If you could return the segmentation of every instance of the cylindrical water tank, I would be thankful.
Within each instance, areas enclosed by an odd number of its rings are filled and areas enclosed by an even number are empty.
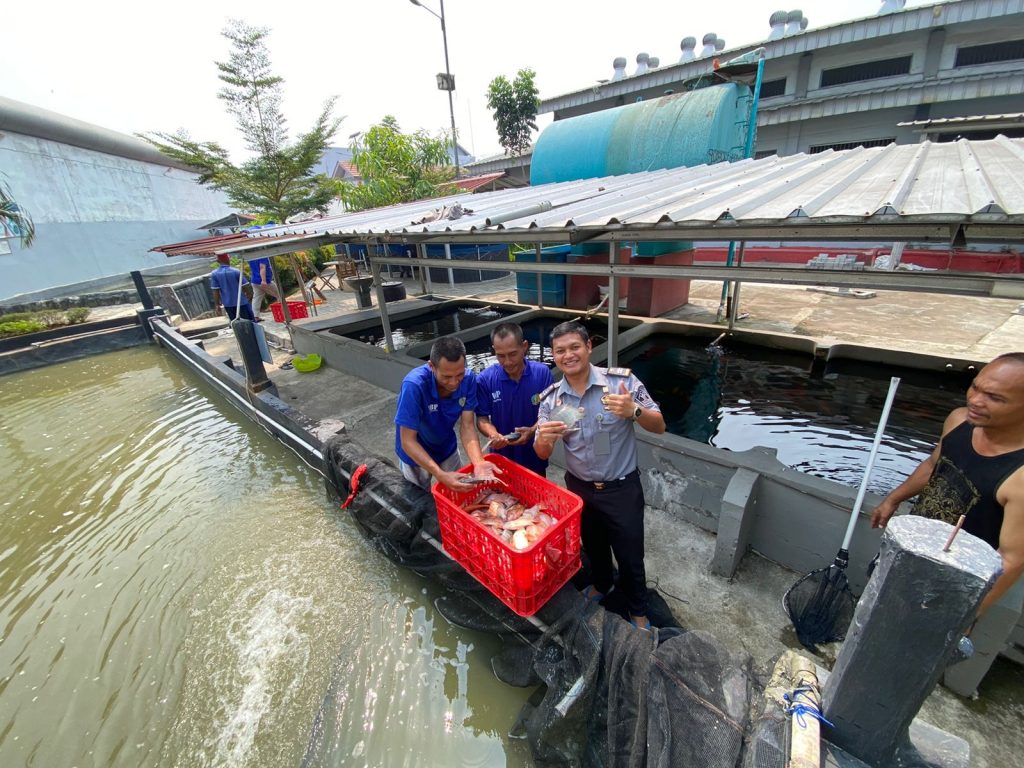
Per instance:
[[[531,185],[623,174],[649,170],[693,166],[743,157],[751,92],[748,87],[730,83],[682,93],[553,122],[544,130],[536,141],[531,164]]]

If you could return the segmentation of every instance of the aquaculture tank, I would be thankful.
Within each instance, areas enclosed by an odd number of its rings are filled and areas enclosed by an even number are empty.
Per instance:
[[[936,372],[848,360],[817,364],[811,355],[728,341],[718,345],[694,336],[655,333],[620,353],[620,365],[631,367],[662,408],[669,432],[728,450],[741,451],[760,446],[775,449],[780,462],[799,471],[855,486],[860,483],[892,375],[902,379],[868,489],[884,493],[902,482],[931,451],[939,437],[945,414],[962,404],[971,375]]]
[[[408,317],[391,320],[392,338],[396,351],[444,336],[455,334],[516,314],[519,310],[489,305],[478,306],[466,304],[433,309]],[[382,325],[377,324],[358,330],[331,329],[331,333],[382,348],[386,347]]]

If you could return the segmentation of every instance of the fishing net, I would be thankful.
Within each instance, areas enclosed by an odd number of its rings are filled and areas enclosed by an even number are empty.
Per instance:
[[[785,594],[783,600],[784,607],[792,622],[800,642],[806,647],[813,650],[817,645],[843,639],[852,619],[856,602],[849,588],[844,566],[838,557],[835,563],[811,572],[796,582]]]
[[[431,495],[404,481],[399,471],[383,459],[367,458],[366,449],[340,434],[326,443],[325,458],[328,492],[339,500],[349,495],[349,479],[361,463],[368,467],[348,508],[364,533],[389,559],[450,587],[450,591],[434,603],[439,613],[454,624],[492,633],[500,637],[502,648],[491,660],[495,676],[511,685],[538,688],[511,727],[510,736],[527,739],[536,766],[623,766],[735,768],[743,755],[751,699],[757,687],[748,655],[731,651],[707,633],[679,628],[663,599],[652,591],[650,617],[657,630],[640,632],[614,613],[625,609],[624,598],[611,591],[603,607],[584,598],[571,582],[560,589],[537,613],[533,621],[517,616],[426,539],[438,537],[436,513]],[[317,719],[310,745],[320,739],[325,725]]]

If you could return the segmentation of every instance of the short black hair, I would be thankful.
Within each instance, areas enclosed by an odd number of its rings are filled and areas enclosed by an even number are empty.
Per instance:
[[[1011,352],[1009,353],[1005,353],[998,356],[991,361],[992,362],[1002,361],[1013,362],[1020,364],[1024,364],[1024,352]]]
[[[453,336],[446,336],[436,339],[432,345],[429,358],[431,363],[435,366],[439,365],[442,358],[450,362],[457,362],[466,356],[465,344],[459,339]]]
[[[512,337],[518,345],[525,341],[522,329],[519,324],[512,322],[502,322],[493,329],[490,334],[490,338],[492,345],[497,338]]]
[[[550,338],[552,344],[559,337],[569,334],[575,334],[579,335],[584,343],[590,340],[589,334],[585,326],[581,323],[571,319],[558,325],[551,331]]]

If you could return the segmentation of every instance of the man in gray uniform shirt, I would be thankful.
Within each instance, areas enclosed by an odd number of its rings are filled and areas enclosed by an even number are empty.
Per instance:
[[[646,575],[644,565],[644,498],[638,470],[634,422],[651,433],[663,433],[666,428],[662,413],[641,382],[626,368],[599,368],[589,364],[592,347],[586,327],[572,320],[556,326],[550,335],[555,364],[564,375],[562,380],[542,392],[534,447],[539,458],[548,460],[558,439],[563,439],[567,468],[565,486],[584,500],[581,523],[582,543],[591,564],[593,583],[584,589],[584,595],[593,600],[600,601],[613,585],[612,552],[619,567],[620,586],[626,593],[631,624],[648,631]]]

